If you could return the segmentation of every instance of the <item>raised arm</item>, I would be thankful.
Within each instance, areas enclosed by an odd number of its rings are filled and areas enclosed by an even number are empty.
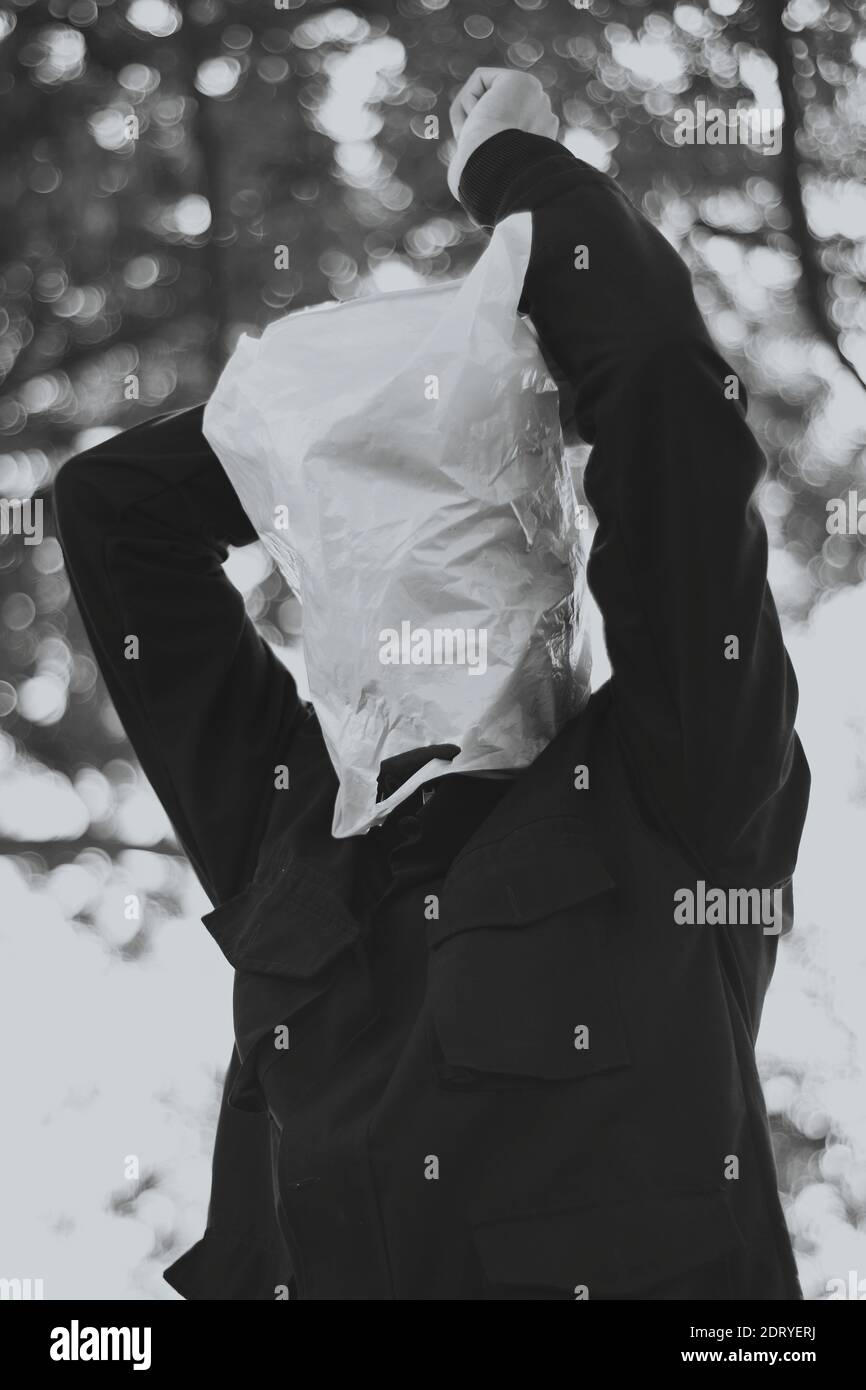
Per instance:
[[[54,503],[68,574],[93,651],[127,735],[204,888],[215,904],[240,891],[252,875],[275,793],[274,764],[286,762],[302,709],[293,679],[260,636],[245,611],[244,600],[222,570],[229,548],[254,542],[257,537],[215,455],[201,433],[201,406],[144,422],[67,461],[54,482]]]
[[[637,793],[652,818],[718,880],[741,884],[778,884],[792,873],[808,796],[809,772],[793,727],[798,693],[767,581],[767,537],[753,494],[764,473],[764,458],[747,424],[745,389],[713,346],[695,303],[687,267],[662,235],[634,208],[612,179],[572,156],[552,139],[503,125],[470,152],[460,172],[459,197],[476,222],[487,227],[522,209],[533,212],[533,246],[521,307],[530,313],[544,349],[570,390],[579,432],[593,446],[584,485],[598,523],[587,574],[605,624],[618,736]]]

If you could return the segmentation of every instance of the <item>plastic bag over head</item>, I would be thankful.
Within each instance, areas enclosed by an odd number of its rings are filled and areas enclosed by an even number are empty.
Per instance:
[[[241,337],[204,412],[204,429],[257,533],[303,604],[303,647],[311,698],[339,783],[331,833],[339,838],[366,832],[421,784],[444,774],[519,769],[529,765],[586,700],[589,686],[589,647],[580,603],[583,577],[577,504],[562,446],[557,390],[528,320],[517,313],[531,245],[531,214],[518,212],[497,226],[486,249],[465,279],[300,311],[273,323],[258,340]],[[434,745],[457,746],[454,758],[432,757],[393,794],[377,802],[378,773],[385,759]]]

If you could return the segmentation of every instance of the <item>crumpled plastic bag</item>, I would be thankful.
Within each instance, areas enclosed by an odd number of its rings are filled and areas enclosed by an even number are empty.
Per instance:
[[[423,782],[448,773],[520,769],[530,764],[588,697],[589,647],[580,603],[583,569],[575,494],[563,452],[557,390],[528,320],[517,312],[531,245],[531,215],[518,212],[499,224],[479,260],[465,279],[295,312],[271,325],[258,340],[242,335],[205,410],[203,428],[254,527],[302,604],[304,650],[311,698],[339,782],[332,831],[337,839],[366,832]],[[454,759],[432,757],[391,796],[376,803],[381,762],[401,753],[444,743],[460,747]]]

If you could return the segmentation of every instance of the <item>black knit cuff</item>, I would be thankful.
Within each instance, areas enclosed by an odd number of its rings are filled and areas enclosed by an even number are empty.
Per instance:
[[[470,156],[462,173],[459,186],[459,201],[478,225],[492,227],[502,217],[506,204],[506,194],[530,172],[541,171],[541,166],[553,171],[563,164],[577,163],[567,150],[553,139],[528,133],[515,128],[498,132],[482,143]]]

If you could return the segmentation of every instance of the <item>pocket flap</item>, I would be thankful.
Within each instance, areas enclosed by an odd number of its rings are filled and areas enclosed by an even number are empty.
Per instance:
[[[312,979],[358,939],[360,934],[357,922],[339,900],[328,893],[309,866],[291,862],[264,883],[251,885],[240,894],[203,916],[202,921],[232,966],[237,970],[301,980]]]
[[[428,990],[438,1048],[440,1079],[451,1085],[487,1084],[495,1087],[577,1080],[629,1064],[630,1058],[620,1013],[609,941],[611,907],[599,897],[616,887],[592,840],[573,818],[549,818],[468,854],[442,888],[439,919],[427,923],[431,949]]]
[[[665,1194],[578,1208],[555,1209],[478,1223],[474,1229],[475,1242],[489,1283],[493,1286],[556,1291],[571,1298],[626,1298],[650,1291],[690,1271],[719,1260],[743,1244],[724,1192]]]
[[[235,1041],[241,1065],[229,1096],[231,1106],[243,1109],[262,1108],[256,1080],[256,1056],[260,1043],[279,1025],[292,1024],[290,1039],[294,1075],[285,1081],[284,1089],[296,1096],[306,1092],[328,1066],[336,1049],[367,1027],[374,1015],[366,955],[358,922],[310,866],[291,861],[201,918],[235,971],[233,1001]]]
[[[443,887],[441,919],[428,924],[428,942],[433,947],[452,935],[479,927],[517,927],[540,920],[587,899],[617,887],[590,836],[572,818],[551,818],[526,827],[491,846],[480,847],[458,863]]]

